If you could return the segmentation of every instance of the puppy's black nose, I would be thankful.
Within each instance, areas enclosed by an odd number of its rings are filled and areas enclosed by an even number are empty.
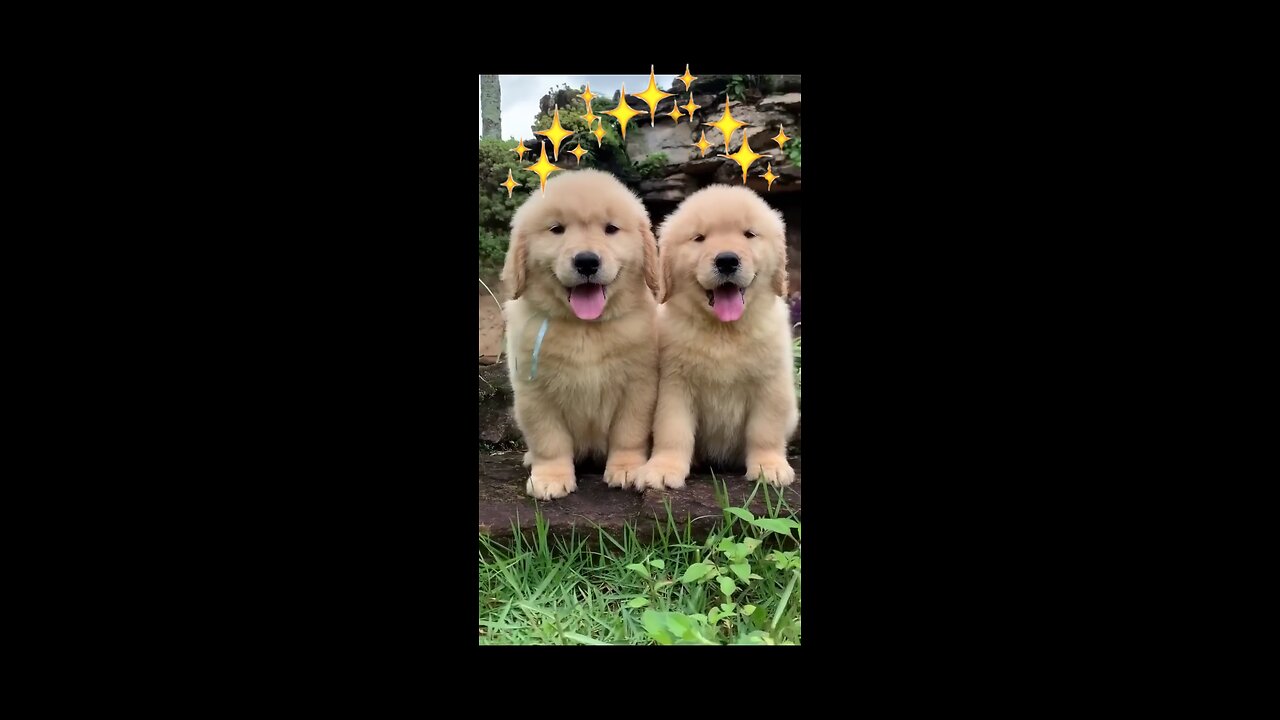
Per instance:
[[[597,254],[590,252],[581,252],[574,256],[573,261],[574,266],[581,275],[588,276],[595,274],[599,270],[600,264],[600,259]]]
[[[722,252],[716,256],[714,260],[717,270],[722,274],[728,275],[734,273],[738,269],[740,261],[737,254],[730,252]]]

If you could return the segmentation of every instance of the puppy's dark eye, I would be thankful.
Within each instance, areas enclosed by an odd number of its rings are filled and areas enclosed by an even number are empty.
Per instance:
[[[555,224],[550,228],[550,232],[557,235],[563,234],[565,230],[563,226],[559,224]]]
[[[702,242],[705,240],[705,236],[701,234],[694,236],[693,241],[696,242]]]
[[[605,232],[610,235],[615,234],[620,229],[615,225],[610,223],[605,226]]]
[[[750,230],[743,231],[746,238],[754,238],[758,236],[754,231]]]

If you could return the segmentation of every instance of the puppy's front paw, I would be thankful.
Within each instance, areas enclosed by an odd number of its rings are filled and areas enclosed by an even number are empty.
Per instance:
[[[665,458],[654,457],[639,470],[635,486],[637,490],[672,488],[683,488],[689,471],[688,465],[675,462]]]
[[[525,468],[531,468],[533,463],[533,455],[531,450],[525,452],[522,462]]]
[[[747,462],[747,472],[746,479],[750,482],[756,482],[762,478],[773,486],[784,487],[793,483],[795,479],[795,473],[784,456],[770,454],[749,458]]]
[[[572,467],[567,469],[544,465],[534,467],[526,486],[527,494],[539,500],[549,500],[564,497],[576,490],[576,480]]]
[[[609,487],[624,488],[636,485],[640,468],[645,464],[645,456],[639,453],[617,452],[609,456],[604,473],[604,480]]]

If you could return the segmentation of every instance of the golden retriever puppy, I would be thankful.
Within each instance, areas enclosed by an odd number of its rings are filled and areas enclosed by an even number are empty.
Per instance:
[[[788,307],[785,227],[782,217],[749,188],[719,185],[702,189],[687,198],[661,225],[659,235],[662,279],[658,317],[661,374],[651,457],[639,474],[637,489],[683,487],[693,458],[717,464],[746,465],[748,481],[763,477],[777,487],[791,484],[796,475],[786,459],[786,444],[798,424]]]
[[[525,489],[530,496],[545,500],[563,497],[577,489],[574,461],[590,457],[606,460],[604,479],[612,487],[632,486],[647,457],[658,383],[655,294],[658,288],[656,243],[643,203],[612,175],[592,169],[558,173],[548,180],[544,194],[537,192],[516,211],[502,278],[512,298],[504,305],[515,419],[529,448],[524,463],[532,470]]]

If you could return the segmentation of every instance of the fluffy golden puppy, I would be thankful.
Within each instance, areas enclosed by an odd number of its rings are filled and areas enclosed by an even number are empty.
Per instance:
[[[798,421],[788,308],[785,227],[782,217],[749,188],[719,185],[705,188],[688,197],[661,225],[659,235],[662,282],[658,320],[661,377],[654,426],[652,456],[640,472],[637,485],[643,488],[683,487],[693,458],[717,464],[746,465],[749,481],[763,477],[776,486],[791,484],[796,475],[786,459],[786,445]]]
[[[634,486],[638,471],[647,459],[658,380],[656,332],[657,252],[646,209],[638,198],[610,174],[594,170],[557,173],[515,213],[502,278],[512,297],[504,306],[515,418],[529,448],[524,463],[532,470],[525,489],[533,497],[545,500],[563,497],[577,489],[574,461],[592,457],[606,460],[604,479],[612,487]]]

